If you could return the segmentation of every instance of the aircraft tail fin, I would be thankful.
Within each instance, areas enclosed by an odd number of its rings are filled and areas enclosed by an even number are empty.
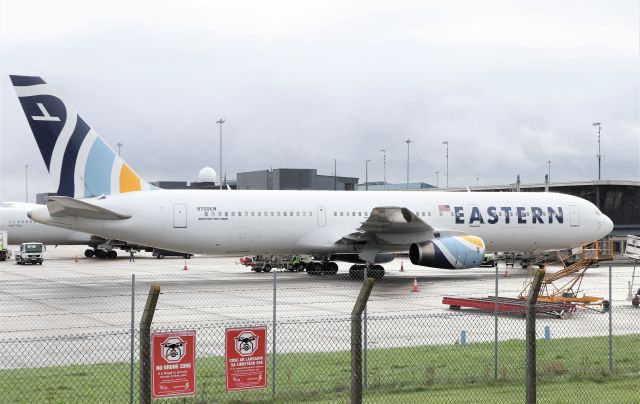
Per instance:
[[[66,196],[78,199],[102,195],[151,189],[155,187],[144,181],[114,151],[103,138],[79,116],[73,107],[57,95],[56,91],[41,78],[36,76],[24,76],[10,75],[11,80],[47,168],[54,183],[57,195]]]

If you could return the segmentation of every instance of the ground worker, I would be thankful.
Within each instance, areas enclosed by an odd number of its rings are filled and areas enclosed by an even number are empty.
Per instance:
[[[130,249],[129,263],[130,262],[135,262],[134,252],[133,249]]]

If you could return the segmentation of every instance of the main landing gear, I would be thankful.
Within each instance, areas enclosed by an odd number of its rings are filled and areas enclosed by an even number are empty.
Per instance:
[[[306,270],[309,275],[320,275],[324,274],[333,275],[338,272],[338,266],[336,262],[330,261],[324,261],[322,262],[314,261],[307,264]]]
[[[114,250],[91,249],[90,249],[86,249],[84,253],[85,257],[90,258],[96,256],[94,257],[104,259],[106,258],[113,259],[117,258],[117,252]]]
[[[350,267],[349,271],[349,275],[351,278],[362,279],[364,276],[365,268],[367,268],[367,276],[376,279],[383,279],[385,272],[384,268],[380,265],[375,265],[355,264]]]

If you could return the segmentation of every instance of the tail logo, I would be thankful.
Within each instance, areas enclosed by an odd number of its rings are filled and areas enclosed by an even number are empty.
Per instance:
[[[57,195],[81,198],[151,189],[150,185],[142,180],[77,113],[72,107],[59,97],[52,87],[39,77],[23,76],[10,76],[24,112],[56,189]]]
[[[42,116],[32,115],[31,118],[36,121],[54,121],[59,122],[60,118],[56,116],[51,116],[42,103],[37,103],[38,108],[39,108],[43,115]]]

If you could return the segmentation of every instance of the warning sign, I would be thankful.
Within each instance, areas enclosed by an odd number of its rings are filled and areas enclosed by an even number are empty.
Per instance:
[[[230,328],[226,329],[225,365],[226,367],[226,382],[227,390],[241,390],[266,388],[267,384],[266,359],[266,349],[267,339],[266,326],[258,326],[260,327],[236,328]]]
[[[157,398],[194,395],[196,392],[195,367],[195,354],[196,332],[192,330],[188,331],[181,331],[152,333],[152,398]]]

